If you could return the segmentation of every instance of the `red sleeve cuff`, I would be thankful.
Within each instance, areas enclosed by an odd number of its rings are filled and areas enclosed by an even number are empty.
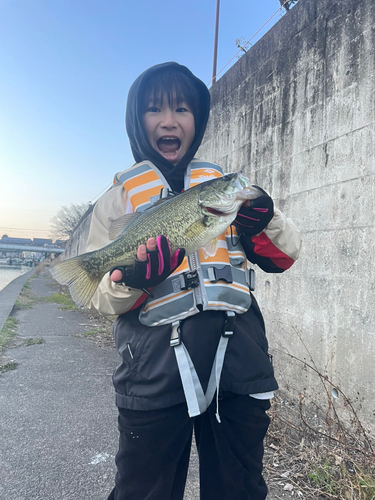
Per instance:
[[[129,309],[130,311],[135,309],[137,308],[147,299],[148,295],[145,293],[143,293],[137,300],[133,306]]]
[[[263,231],[261,234],[252,237],[252,241],[254,245],[254,253],[260,256],[265,257],[271,260],[275,265],[281,269],[286,270],[290,268],[294,264],[294,260],[290,257],[285,254],[275,246],[266,234]]]

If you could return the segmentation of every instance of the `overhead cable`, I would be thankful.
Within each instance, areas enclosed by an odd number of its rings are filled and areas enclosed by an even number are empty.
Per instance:
[[[216,73],[216,74],[207,85],[207,86],[211,84],[216,78],[232,61],[250,42],[264,27],[284,6],[285,4],[289,2],[289,0],[285,0],[283,4],[275,12],[256,32],[238,51],[224,66],[220,71]]]

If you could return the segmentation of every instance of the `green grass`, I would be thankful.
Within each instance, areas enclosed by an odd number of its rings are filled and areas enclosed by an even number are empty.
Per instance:
[[[16,369],[18,365],[19,364],[13,361],[11,361],[3,365],[0,365],[0,373],[1,373],[12,370]]]
[[[61,292],[57,292],[50,296],[43,298],[33,294],[31,290],[30,278],[25,284],[20,293],[15,303],[15,307],[19,309],[25,309],[32,308],[36,304],[42,302],[49,302],[56,303],[63,307],[60,309],[69,310],[73,310],[77,308],[73,301],[68,293]],[[52,283],[47,286],[59,287],[60,285],[56,283]]]
[[[30,280],[29,278],[25,283],[23,287],[24,290],[29,290],[31,289]]]
[[[324,460],[324,463],[313,463],[312,468],[308,475],[311,486],[315,487],[320,494],[329,498],[353,500],[375,500],[375,480],[373,467],[370,467],[367,471],[352,462],[335,463],[333,456],[331,455]]]
[[[83,334],[83,335],[88,336],[92,336],[98,334],[104,333],[107,331],[101,328],[97,328],[99,329],[85,331]]]
[[[77,309],[77,308],[70,296],[60,293],[56,293],[48,297],[45,297],[44,301],[49,302],[56,303],[62,306],[61,309],[68,310],[73,310]]]
[[[8,317],[8,318],[4,324],[4,325],[0,332],[0,354],[1,354],[4,348],[14,336],[17,328],[18,322],[15,318],[11,317]]]
[[[366,500],[375,500],[375,480],[374,471],[371,473],[363,471],[361,468],[355,465],[355,469],[358,486],[362,496]]]
[[[40,298],[33,294],[32,295],[30,281],[33,277],[33,276],[28,280],[27,280],[22,289],[15,303],[15,307],[19,309],[28,309],[33,307],[36,303],[40,302]]]
[[[23,344],[23,345],[27,346],[36,345],[44,343],[44,340],[40,338],[27,338]]]
[[[88,331],[85,331],[83,334],[86,336],[91,336],[96,334],[99,332],[96,330],[92,330]]]
[[[308,475],[309,478],[316,488],[317,488],[332,495],[336,495],[339,489],[337,484],[338,474],[339,467],[335,468],[326,459],[323,464],[314,464],[313,469]]]

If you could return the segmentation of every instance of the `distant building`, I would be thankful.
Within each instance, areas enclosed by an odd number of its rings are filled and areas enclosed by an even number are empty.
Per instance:
[[[10,243],[19,244],[28,245],[32,244],[32,240],[28,238],[11,238],[4,235],[1,240],[4,243]]]
[[[33,239],[33,244],[38,246],[42,246],[46,245],[51,246],[52,244],[52,239],[36,238]]]
[[[56,240],[55,243],[55,245],[61,248],[65,248],[66,244],[67,244],[68,240]]]

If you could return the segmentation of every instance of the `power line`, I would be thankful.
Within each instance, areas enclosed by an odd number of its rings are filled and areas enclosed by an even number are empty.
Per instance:
[[[99,196],[105,192],[111,187],[113,186],[113,183],[111,183],[98,194],[91,199],[90,202],[92,204],[94,200],[98,198]],[[135,164],[134,162],[135,161],[131,162],[125,170],[129,169],[129,168]]]
[[[264,27],[284,6],[286,4],[290,1],[289,0],[285,0],[283,4],[275,12],[256,32],[237,52],[223,67],[220,71],[216,73],[211,80],[207,85],[207,86],[211,84],[216,81],[216,77],[226,68],[241,51],[243,51],[243,48],[250,43],[250,42]]]
[[[90,200],[91,205],[92,204],[94,200],[100,196],[102,194],[108,190],[113,184],[114,183],[111,183],[98,194]]]
[[[48,232],[52,231],[49,229],[45,229],[27,228],[16,228],[0,226],[0,229],[3,229],[15,231],[35,231]]]
[[[24,211],[31,212],[29,211],[36,212],[41,212],[45,213],[46,212],[55,213],[56,211],[57,210],[52,210],[36,209],[24,208],[6,207],[0,207],[0,210],[5,210],[20,211]]]

